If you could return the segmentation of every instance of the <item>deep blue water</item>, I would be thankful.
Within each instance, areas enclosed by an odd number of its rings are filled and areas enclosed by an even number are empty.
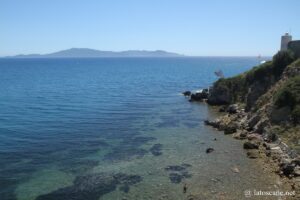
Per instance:
[[[32,180],[44,169],[53,169],[77,177],[98,166],[116,166],[124,160],[138,160],[150,153],[141,147],[152,142],[161,143],[155,136],[147,137],[148,133],[159,132],[163,133],[167,128],[178,127],[180,123],[184,124],[186,131],[200,129],[200,120],[205,118],[206,112],[202,112],[202,107],[198,105],[192,105],[183,97],[179,95],[183,90],[194,90],[210,86],[216,79],[214,71],[221,69],[226,76],[231,76],[245,71],[259,62],[256,58],[191,57],[193,58],[112,58],[90,59],[0,59],[0,193],[1,199],[35,199],[40,192],[36,191],[37,195],[32,197],[26,196],[26,189],[32,194],[31,188],[20,187]],[[195,111],[200,114],[188,114]],[[196,121],[194,116],[200,117]]]

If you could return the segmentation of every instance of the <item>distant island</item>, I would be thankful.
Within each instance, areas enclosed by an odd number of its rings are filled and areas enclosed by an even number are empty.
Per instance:
[[[140,50],[132,50],[115,52],[113,51],[102,51],[93,49],[85,48],[73,48],[65,50],[64,50],[48,54],[30,54],[26,55],[20,54],[22,55],[10,56],[6,58],[76,58],[74,57],[87,58],[108,57],[180,57],[185,56],[180,54],[165,51],[161,50],[152,51]]]

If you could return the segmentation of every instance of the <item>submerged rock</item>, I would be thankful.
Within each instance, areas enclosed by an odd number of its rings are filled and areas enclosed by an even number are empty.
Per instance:
[[[129,185],[127,184],[125,184],[121,186],[120,185],[119,190],[120,190],[126,193],[128,193],[130,189]]]
[[[182,180],[182,175],[175,173],[171,173],[170,172],[169,177],[172,183],[180,183]]]
[[[206,153],[210,153],[214,151],[214,149],[212,148],[207,148],[206,151]]]
[[[150,149],[149,151],[155,156],[163,155],[162,154],[161,150],[162,148],[162,144],[154,144]]]
[[[193,166],[191,164],[183,163],[181,166],[186,168],[191,167]]]
[[[139,175],[128,175],[120,173],[115,175],[102,173],[97,173],[95,174],[90,174],[82,176],[78,176],[74,181],[72,186],[64,187],[66,188],[61,188],[48,194],[41,195],[36,198],[38,200],[64,200],[68,199],[77,200],[97,200],[103,195],[113,191],[117,188],[117,185],[122,184],[120,188],[123,192],[128,192],[130,188],[129,186],[137,183],[143,180]]]
[[[177,165],[171,165],[173,166],[169,166],[165,168],[165,170],[170,171],[182,171],[186,169],[186,167]]]
[[[192,166],[189,164],[184,163],[181,165],[172,165],[165,168],[166,171],[173,171],[169,174],[169,178],[172,183],[180,183],[182,179],[188,178],[192,177],[192,173],[191,175],[186,169]]]

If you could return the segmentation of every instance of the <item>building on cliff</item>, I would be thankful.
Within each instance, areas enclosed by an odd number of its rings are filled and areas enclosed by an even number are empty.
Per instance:
[[[281,47],[280,51],[283,51],[290,50],[294,53],[296,57],[300,58],[300,40],[292,40],[292,36],[288,33],[284,34],[286,35],[281,36]]]
[[[288,50],[288,43],[292,41],[292,36],[288,33],[284,34],[286,35],[281,36],[281,49],[279,50],[284,51]]]

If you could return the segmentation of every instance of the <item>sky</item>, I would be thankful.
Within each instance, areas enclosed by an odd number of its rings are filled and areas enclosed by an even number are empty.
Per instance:
[[[259,55],[270,56],[276,53],[280,46],[280,37],[286,32],[291,32],[293,39],[300,39],[300,15],[299,11],[300,5],[300,0],[105,0],[0,0],[0,56],[6,56],[19,54],[48,53],[70,48],[91,48],[101,50],[121,51],[126,50],[164,50],[192,56],[255,56]]]

